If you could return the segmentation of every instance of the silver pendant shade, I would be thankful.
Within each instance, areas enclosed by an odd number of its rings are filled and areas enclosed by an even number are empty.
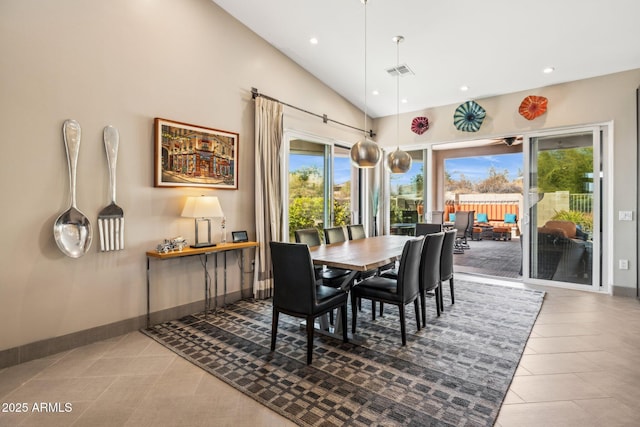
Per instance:
[[[394,152],[390,153],[387,158],[387,162],[386,166],[391,173],[405,173],[410,170],[412,162],[411,156],[405,151],[401,150],[398,147]]]
[[[399,81],[400,77],[399,73],[396,77],[397,93],[397,104],[396,127],[398,148],[393,152],[387,155],[386,168],[392,173],[405,173],[410,170],[412,162],[412,157],[405,151],[399,149],[399,117],[400,113],[399,108],[400,100]],[[392,39],[397,44],[397,64],[399,68],[399,44],[404,40],[404,36],[397,36]]]
[[[355,143],[351,148],[350,153],[350,157],[354,166],[360,168],[373,168],[380,162],[382,155],[381,151],[376,143],[367,138],[365,133],[364,138]],[[367,75],[366,71],[367,65],[367,22],[366,7],[368,0],[360,0],[364,5],[364,54],[365,58],[364,65],[364,84],[365,88],[364,107],[364,128],[366,131],[367,125]]]
[[[351,147],[350,155],[353,165],[359,168],[373,168],[380,162],[381,156],[381,151],[377,144],[365,137],[364,139],[359,141]]]

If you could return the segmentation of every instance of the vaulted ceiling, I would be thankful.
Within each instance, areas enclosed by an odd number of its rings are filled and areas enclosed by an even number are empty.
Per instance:
[[[366,110],[373,118],[396,114],[398,106],[397,80],[386,71],[398,63],[407,65],[413,73],[399,78],[400,97],[407,100],[399,106],[401,112],[419,111],[426,108],[530,89],[633,69],[640,67],[640,2],[636,0],[539,0],[535,1],[493,0],[483,2],[467,0],[368,0],[366,6],[359,0],[212,0],[294,61],[358,107]],[[406,40],[398,46],[391,38],[403,35]],[[553,73],[543,73],[545,67],[554,67]],[[366,69],[365,64],[365,10],[366,14]],[[317,44],[309,43],[312,38],[317,39]]]

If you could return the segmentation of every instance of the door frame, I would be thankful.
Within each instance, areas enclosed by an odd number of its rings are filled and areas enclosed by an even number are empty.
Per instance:
[[[613,208],[609,202],[613,189],[613,179],[611,174],[613,158],[612,152],[613,130],[613,122],[600,123],[523,133],[523,154],[524,186],[523,190],[524,210],[521,223],[521,230],[523,266],[523,283],[611,294],[611,287],[613,272],[612,242],[608,237],[612,228]],[[594,153],[593,158],[594,181],[593,204],[593,219],[594,227],[592,281],[592,285],[587,285],[539,279],[534,279],[529,277],[531,243],[530,236],[532,225],[529,220],[529,216],[531,201],[528,196],[530,191],[531,145],[531,138],[568,135],[581,132],[592,132]],[[606,259],[602,254],[607,254]]]

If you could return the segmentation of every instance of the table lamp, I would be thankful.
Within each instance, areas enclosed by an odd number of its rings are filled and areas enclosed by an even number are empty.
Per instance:
[[[214,196],[201,196],[197,197],[189,196],[187,199],[181,215],[183,217],[195,218],[195,243],[191,247],[196,248],[211,247],[216,245],[211,242],[211,218],[224,217],[218,198]],[[203,221],[206,221],[208,225],[208,241],[204,242],[199,242],[198,224]]]

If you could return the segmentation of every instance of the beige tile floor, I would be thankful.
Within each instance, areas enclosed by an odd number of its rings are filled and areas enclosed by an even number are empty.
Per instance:
[[[0,370],[0,410],[16,410],[8,404],[27,403],[27,413],[0,412],[0,426],[288,426],[292,423],[184,360],[139,332],[133,333]],[[640,426],[640,303],[636,300],[562,289],[543,288],[548,292],[517,372],[496,423],[498,427],[555,426]],[[56,412],[36,412],[32,406],[41,402],[49,403]],[[66,402],[71,404],[70,411],[64,412]]]

